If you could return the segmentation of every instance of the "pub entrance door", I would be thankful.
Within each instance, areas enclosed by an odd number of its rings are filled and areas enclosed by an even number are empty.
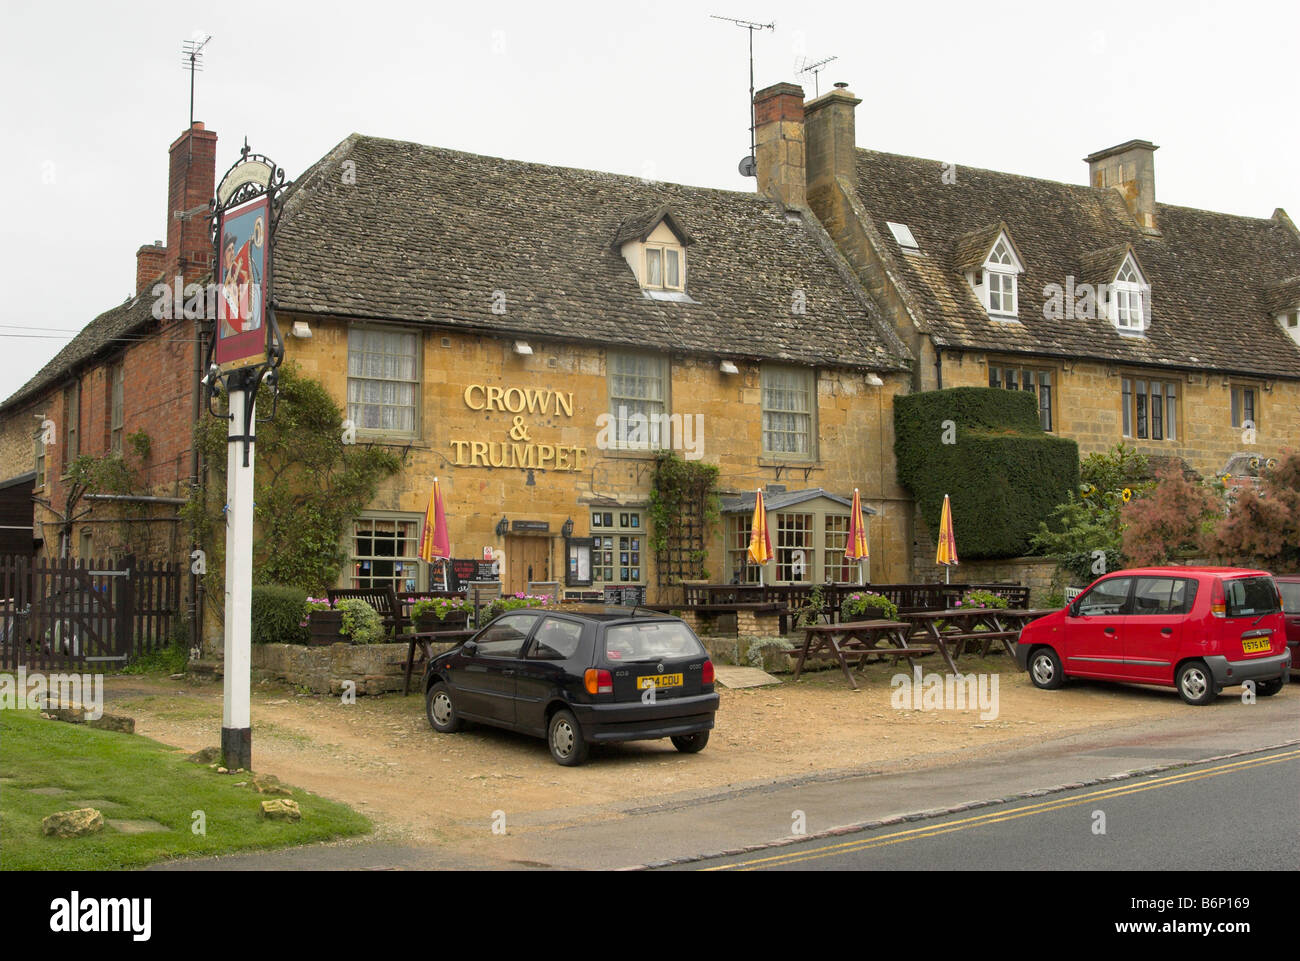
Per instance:
[[[529,581],[550,581],[550,558],[551,538],[547,536],[507,536],[505,548],[507,572],[507,579],[502,588],[505,593],[527,592]]]

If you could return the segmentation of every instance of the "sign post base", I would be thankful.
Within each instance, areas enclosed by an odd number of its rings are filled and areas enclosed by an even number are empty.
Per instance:
[[[229,771],[241,770],[251,771],[251,728],[232,728],[222,727],[221,745],[224,765]]]

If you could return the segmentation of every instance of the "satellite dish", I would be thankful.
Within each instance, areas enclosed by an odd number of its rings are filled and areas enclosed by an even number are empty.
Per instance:
[[[747,177],[756,177],[756,162],[754,157],[752,155],[744,157],[739,163],[738,168],[740,175]]]

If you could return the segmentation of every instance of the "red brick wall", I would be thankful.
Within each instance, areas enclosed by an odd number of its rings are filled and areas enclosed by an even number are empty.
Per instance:
[[[164,246],[146,245],[137,250],[136,290],[137,294],[149,291],[163,275],[167,251]]]

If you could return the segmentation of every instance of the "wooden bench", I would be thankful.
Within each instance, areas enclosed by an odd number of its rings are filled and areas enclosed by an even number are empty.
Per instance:
[[[381,618],[386,634],[395,635],[404,632],[408,622],[398,601],[393,588],[391,586],[382,588],[328,589],[327,594],[333,608],[338,600],[355,599],[363,600],[376,610]]]
[[[807,660],[815,658],[829,658],[837,661],[853,689],[857,690],[858,686],[848,666],[847,655],[857,654],[859,670],[866,662],[869,654],[876,654],[882,662],[888,656],[893,664],[900,658],[914,659],[936,653],[939,648],[929,645],[912,645],[906,641],[910,626],[907,622],[873,619],[864,621],[844,622],[832,625],[811,625],[804,627],[804,641],[800,647],[792,681],[797,681]],[[885,641],[888,646],[879,646],[881,641]]]

